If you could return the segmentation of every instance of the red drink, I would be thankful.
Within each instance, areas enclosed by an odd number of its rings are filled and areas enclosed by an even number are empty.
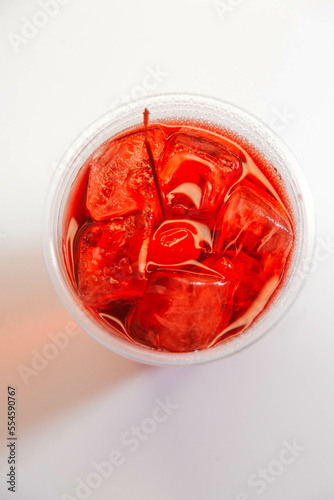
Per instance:
[[[155,164],[158,187],[155,183],[146,145],[144,127],[128,130],[101,145],[83,165],[74,183],[66,207],[64,222],[65,239],[63,248],[67,271],[78,296],[88,312],[114,334],[115,329],[130,341],[156,349],[177,352],[185,352],[208,348],[244,330],[267,308],[284,281],[294,247],[294,225],[288,200],[278,175],[256,149],[243,139],[230,132],[199,127],[194,123],[180,124],[152,123],[148,128],[148,138]]]

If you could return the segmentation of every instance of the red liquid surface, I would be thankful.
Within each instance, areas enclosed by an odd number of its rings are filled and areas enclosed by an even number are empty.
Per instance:
[[[144,141],[144,128],[136,128],[106,142],[95,151],[82,167],[73,185],[67,203],[64,221],[64,259],[74,288],[83,305],[106,329],[125,337],[130,341],[156,349],[177,352],[185,352],[208,348],[244,330],[269,306],[284,280],[294,247],[294,225],[288,198],[277,174],[261,154],[244,140],[226,131],[212,131],[192,125],[156,124],[149,125],[148,135],[154,158],[166,214],[163,218]]]

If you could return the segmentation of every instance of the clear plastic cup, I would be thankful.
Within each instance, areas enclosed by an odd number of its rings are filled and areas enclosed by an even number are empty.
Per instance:
[[[286,312],[300,291],[311,262],[314,242],[314,212],[312,199],[308,185],[296,160],[279,138],[264,124],[244,111],[230,104],[209,97],[183,94],[167,94],[144,98],[113,109],[94,122],[88,129],[81,134],[64,155],[53,176],[47,197],[44,227],[44,250],[47,267],[56,290],[64,305],[80,326],[94,338],[110,349],[129,358],[148,364],[163,365],[187,365],[201,363],[219,359],[234,353],[247,346],[268,332]],[[76,295],[66,270],[62,250],[62,224],[67,197],[80,168],[86,160],[102,143],[126,129],[142,124],[144,107],[150,110],[150,123],[155,121],[178,120],[194,121],[232,130],[247,140],[267,158],[280,175],[283,181],[294,212],[296,235],[295,249],[290,267],[284,283],[269,307],[244,332],[210,348],[193,352],[179,353],[160,351],[131,342],[126,338],[121,338],[118,332],[112,333],[91,316],[87,312]]]

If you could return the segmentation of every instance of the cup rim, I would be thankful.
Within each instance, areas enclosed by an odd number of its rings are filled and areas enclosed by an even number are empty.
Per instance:
[[[144,97],[118,106],[108,111],[98,118],[81,133],[66,150],[51,179],[47,193],[43,215],[43,249],[46,263],[51,280],[58,295],[65,307],[83,329],[102,344],[117,353],[134,360],[148,364],[164,366],[180,366],[204,363],[229,356],[249,346],[262,337],[278,323],[297,298],[305,282],[312,258],[315,234],[315,220],[313,202],[309,186],[297,161],[283,141],[264,123],[256,117],[239,107],[219,99],[199,94],[183,93],[164,93]],[[64,269],[60,270],[57,253],[57,243],[59,251],[59,236],[57,232],[60,220],[60,210],[63,199],[64,186],[74,178],[87,157],[102,143],[106,130],[110,124],[118,124],[123,118],[143,111],[145,107],[153,109],[155,104],[159,106],[184,105],[186,109],[193,106],[204,109],[217,108],[220,112],[229,114],[240,119],[259,133],[263,134],[266,139],[284,159],[286,167],[296,184],[302,205],[301,215],[303,219],[304,239],[300,244],[298,276],[290,283],[290,291],[284,287],[264,315],[267,323],[260,329],[259,325],[264,319],[256,320],[241,333],[228,339],[222,343],[203,350],[181,353],[154,350],[115,336],[105,330],[85,312],[68,286]],[[276,300],[281,298],[285,293],[286,298],[279,314],[274,314]],[[126,127],[121,127],[117,133],[121,132]],[[240,136],[240,131],[236,130]]]

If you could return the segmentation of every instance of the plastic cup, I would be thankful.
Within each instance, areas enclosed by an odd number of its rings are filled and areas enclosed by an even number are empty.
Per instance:
[[[44,250],[47,267],[56,290],[64,305],[80,326],[94,338],[110,349],[129,358],[148,364],[176,366],[195,364],[220,359],[238,351],[249,345],[269,331],[287,311],[299,293],[307,275],[311,263],[314,240],[314,212],[312,199],[308,185],[296,160],[279,138],[264,124],[244,111],[230,104],[208,97],[183,94],[167,94],[144,98],[116,108],[108,112],[97,120],[80,135],[64,155],[53,176],[47,196],[44,226]],[[91,316],[87,312],[76,295],[66,270],[62,250],[62,224],[67,198],[79,170],[86,160],[102,143],[126,129],[142,124],[143,113],[146,106],[150,112],[150,123],[160,120],[189,120],[229,129],[246,139],[269,160],[284,182],[295,217],[296,240],[293,258],[284,283],[267,310],[242,333],[228,339],[222,343],[204,350],[184,353],[174,353],[156,350],[132,342],[125,338],[120,337],[119,332],[112,333]]]

